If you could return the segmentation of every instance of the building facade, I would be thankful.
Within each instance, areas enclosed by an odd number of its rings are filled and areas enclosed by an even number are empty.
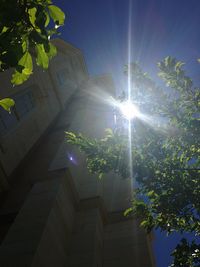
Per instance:
[[[112,79],[108,74],[96,77],[89,77],[83,56],[80,50],[61,40],[57,39],[52,42],[57,46],[58,54],[51,62],[48,70],[44,72],[40,68],[35,68],[34,74],[24,85],[17,87],[10,86],[10,72],[2,73],[0,77],[2,89],[0,97],[12,97],[16,102],[14,111],[10,114],[2,110],[0,112],[0,186],[1,194],[0,217],[0,236],[1,240],[0,255],[0,265],[4,267],[43,266],[67,266],[71,267],[98,266],[110,267],[114,266],[135,267],[148,267],[155,266],[151,246],[151,240],[139,226],[139,221],[135,218],[127,218],[123,216],[124,210],[129,207],[132,196],[133,185],[130,179],[123,180],[119,177],[110,174],[100,181],[94,176],[87,172],[84,156],[75,149],[67,145],[65,141],[65,131],[71,131],[80,132],[92,137],[101,137],[105,128],[112,127],[113,123],[112,110],[104,100],[115,93],[114,85]]]

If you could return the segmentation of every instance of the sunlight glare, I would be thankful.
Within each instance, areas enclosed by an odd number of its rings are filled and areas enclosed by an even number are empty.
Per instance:
[[[122,113],[126,119],[130,120],[134,118],[139,116],[139,111],[135,105],[129,101],[123,103],[121,103],[120,106],[119,106]]]

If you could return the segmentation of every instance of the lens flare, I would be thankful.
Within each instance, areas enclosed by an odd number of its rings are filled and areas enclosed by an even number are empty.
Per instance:
[[[139,114],[139,111],[135,105],[129,101],[126,102],[122,103],[121,103],[119,107],[122,113],[126,119],[130,120],[134,118],[139,116],[140,112]]]
[[[75,156],[70,153],[67,153],[67,157],[70,162],[75,165],[78,165],[76,158],[74,157]]]

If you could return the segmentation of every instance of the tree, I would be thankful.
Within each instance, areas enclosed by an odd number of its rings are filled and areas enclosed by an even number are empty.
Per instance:
[[[113,130],[107,128],[104,139],[91,139],[79,134],[66,132],[67,142],[77,146],[87,155],[87,166],[90,172],[98,174],[101,178],[104,173],[112,171],[124,178],[130,177],[131,172],[139,186],[134,190],[135,196],[129,209],[125,211],[125,215],[136,214],[141,220],[141,226],[145,228],[147,232],[159,228],[169,234],[175,231],[182,233],[188,232],[200,237],[200,231],[200,115],[200,89],[193,86],[192,80],[186,75],[183,69],[183,63],[171,57],[167,57],[158,64],[159,71],[158,75],[170,89],[159,88],[148,75],[144,73],[137,63],[133,63],[125,67],[125,74],[131,73],[132,89],[132,101],[137,103],[141,116],[136,117],[132,122],[132,134],[131,138],[132,148],[132,162],[129,164],[129,139],[125,131],[119,127]],[[195,239],[190,243],[184,238],[172,253],[174,260],[171,266],[200,266],[200,246]],[[118,115],[119,121],[124,119]]]
[[[19,85],[26,81],[33,72],[33,60],[35,60],[37,65],[45,69],[48,69],[49,60],[56,55],[56,48],[50,41],[51,36],[58,33],[57,31],[58,27],[64,25],[65,15],[60,8],[52,4],[52,0],[1,0],[0,5],[0,73],[10,68],[14,69],[11,81],[12,85]],[[8,98],[0,100],[0,105],[5,109],[9,111],[10,107],[14,105],[14,101]]]

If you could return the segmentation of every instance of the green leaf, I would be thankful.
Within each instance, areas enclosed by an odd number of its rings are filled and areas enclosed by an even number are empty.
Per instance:
[[[19,59],[18,65],[23,67],[23,68],[22,72],[27,75],[33,74],[32,73],[33,67],[32,58],[29,52],[27,51],[20,60]]]
[[[48,7],[49,9],[49,13],[51,17],[57,25],[63,25],[65,20],[65,15],[62,10],[58,7],[54,5],[50,5]]]
[[[25,53],[27,49],[27,43],[28,42],[24,41],[22,43],[22,49],[23,53]]]
[[[147,195],[149,197],[150,197],[154,196],[155,192],[154,194],[154,190],[152,190],[148,192]]]
[[[45,14],[46,16],[45,27],[47,27],[50,21],[50,17],[48,13],[46,11]]]
[[[110,128],[106,128],[105,131],[106,135],[111,136],[113,136],[113,130]]]
[[[124,215],[124,216],[128,216],[133,210],[133,208],[129,208],[125,210]]]
[[[57,53],[57,49],[53,44],[49,43],[49,50],[47,54],[48,54],[49,59],[53,58]]]
[[[100,179],[102,179],[103,175],[103,173],[100,173],[98,177]]]
[[[6,32],[9,28],[9,27],[4,26],[1,32],[2,33]]]
[[[29,78],[29,77],[32,73],[33,67],[32,58],[29,52],[25,52],[21,59],[19,61],[15,71],[13,75],[12,74],[12,78],[11,82],[16,85],[20,85],[21,84]]]
[[[26,81],[29,77],[31,75],[27,75],[22,72],[15,71],[13,75],[12,74],[12,78],[11,80],[12,84],[19,85]]]
[[[178,61],[177,63],[176,61],[175,68],[176,71],[179,69],[184,65],[185,65],[185,63],[180,61]]]
[[[145,220],[141,222],[140,225],[142,227],[144,227],[148,225],[148,221]]]
[[[5,99],[1,99],[0,102],[0,106],[6,110],[6,111],[10,112],[11,107],[14,106],[15,103],[13,99],[7,98],[3,98]]]
[[[36,47],[37,56],[36,61],[37,65],[41,66],[42,68],[47,69],[49,64],[49,59],[48,55],[45,51],[44,46],[43,44],[37,44]]]
[[[34,7],[28,10],[29,18],[30,21],[33,26],[36,27],[35,20],[36,22],[36,15],[37,9]]]

